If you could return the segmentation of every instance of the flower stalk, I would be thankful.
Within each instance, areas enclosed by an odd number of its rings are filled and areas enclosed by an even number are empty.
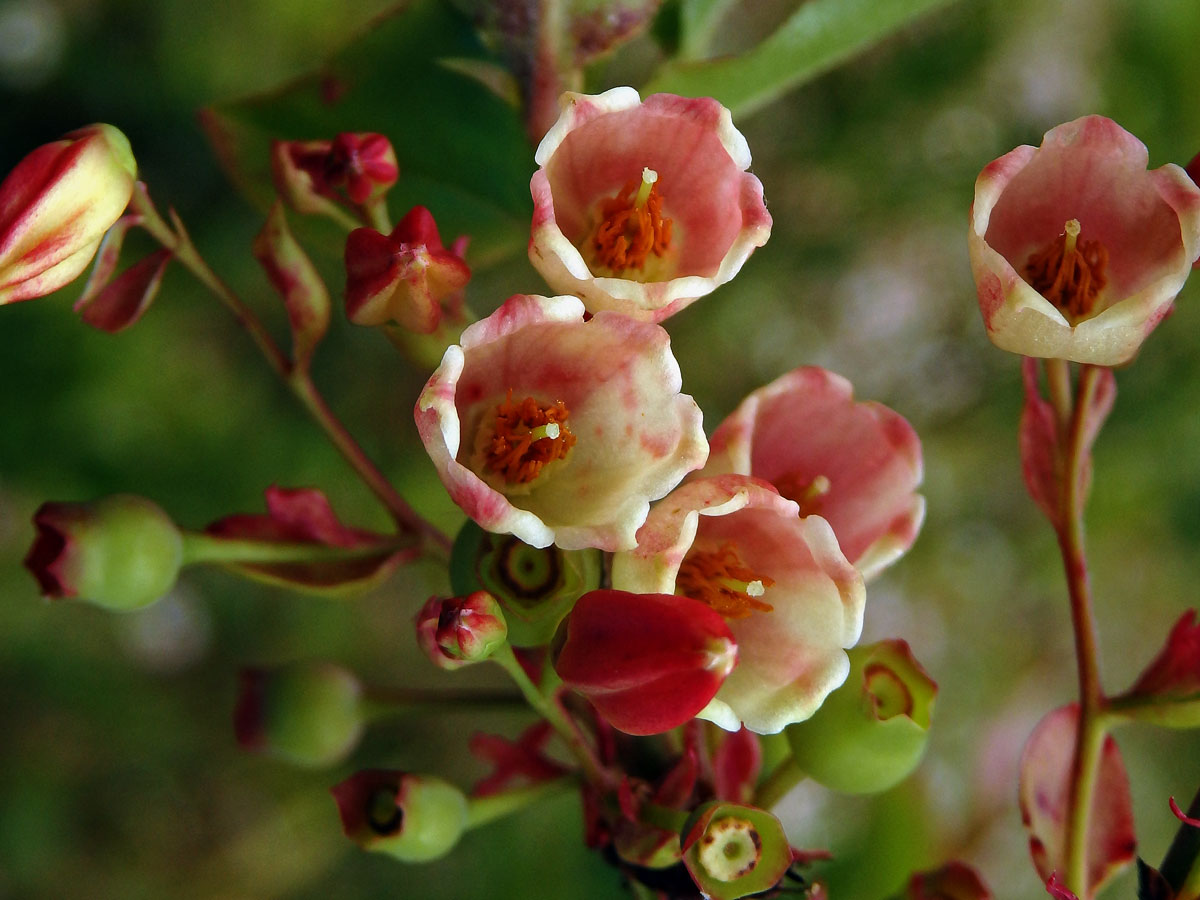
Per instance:
[[[1066,361],[1050,360],[1046,366],[1052,399],[1061,419],[1069,422],[1060,470],[1062,477],[1061,514],[1056,525],[1069,593],[1079,683],[1080,713],[1071,772],[1066,840],[1067,852],[1066,886],[1080,896],[1087,896],[1087,832],[1107,726],[1105,711],[1106,699],[1100,682],[1097,628],[1093,611],[1086,554],[1083,516],[1086,497],[1088,456],[1087,441],[1088,416],[1103,370],[1100,366],[1081,365],[1074,404],[1064,408],[1062,378],[1069,380]]]
[[[548,722],[560,736],[577,759],[587,780],[603,788],[614,787],[611,775],[607,772],[575,723],[559,704],[535,685],[517,659],[510,646],[505,645],[495,652],[490,658],[504,669],[522,693],[528,704]]]
[[[142,217],[141,226],[216,296],[248,333],[270,366],[297,398],[347,462],[387,509],[400,529],[419,536],[426,547],[448,557],[451,540],[416,513],[396,490],[332,411],[307,372],[295,366],[271,335],[262,321],[212,269],[196,249],[180,218],[171,210],[171,225],[160,216],[150,199],[144,183],[136,185],[130,205],[131,210]]]

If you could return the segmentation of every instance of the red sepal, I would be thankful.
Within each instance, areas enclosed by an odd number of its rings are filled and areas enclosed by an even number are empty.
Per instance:
[[[637,594],[612,590],[596,590],[581,597],[568,620],[567,637],[554,667],[567,686],[585,696],[611,725],[624,732],[643,735],[663,732],[688,722],[710,702],[736,661],[736,643],[726,621],[708,605],[684,596],[665,594]]]

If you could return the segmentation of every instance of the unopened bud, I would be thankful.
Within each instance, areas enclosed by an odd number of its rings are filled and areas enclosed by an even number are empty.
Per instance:
[[[251,668],[242,670],[240,690],[234,716],[235,732],[238,742],[243,748],[299,765],[316,767],[335,764],[345,758],[359,742],[364,726],[361,686],[353,674],[331,663],[304,661],[270,669]]]
[[[0,184],[0,305],[47,295],[74,280],[91,261],[107,229],[117,221],[131,199],[137,167],[126,137],[115,127],[97,123],[32,151]]]
[[[444,598],[432,597],[417,615],[416,622],[418,643],[429,658],[442,669],[453,669],[485,660],[507,643],[507,626],[498,602],[487,591],[476,591],[464,597]]]
[[[458,788],[436,777],[415,775],[391,770],[362,770],[332,788],[346,836],[366,850],[385,853],[403,862],[423,862],[439,858],[451,850],[466,829],[468,821],[468,800]]]
[[[903,640],[888,640],[850,650],[851,671],[844,684],[828,696],[819,710],[808,720],[788,727],[786,731],[797,765],[813,779],[831,789],[850,794],[876,793],[889,789],[913,771],[924,753],[938,686],[921,667]]]
[[[346,313],[352,323],[374,327],[394,322],[409,331],[425,335],[434,332],[442,318],[441,302],[464,287],[470,278],[470,270],[462,258],[444,247],[432,214],[424,206],[411,209],[390,234],[386,236],[370,228],[357,229],[348,236],[344,255],[346,271]]]
[[[154,602],[173,587],[182,563],[182,539],[174,523],[157,505],[139,496],[115,495],[90,503],[45,503],[34,516],[37,535],[24,563],[38,582],[45,598],[77,598],[117,611],[138,609]]]
[[[567,622],[566,639],[553,666],[566,685],[588,698],[601,716],[618,730],[639,735],[662,733],[685,723],[702,710],[713,698],[737,661],[737,645],[723,617],[705,603],[677,594],[640,594],[611,590],[590,591],[577,602]]]

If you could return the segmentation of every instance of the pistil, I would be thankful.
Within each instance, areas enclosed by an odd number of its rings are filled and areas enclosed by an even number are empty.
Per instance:
[[[658,188],[658,173],[649,168],[643,168],[640,182],[636,179],[628,181],[616,196],[602,201],[599,206],[599,221],[588,243],[595,263],[612,271],[643,270],[649,256],[662,257],[669,251],[673,221],[662,216],[662,198]]]
[[[1080,240],[1081,226],[1077,219],[1070,219],[1065,223],[1063,232],[1029,257],[1025,267],[1026,281],[1064,314],[1073,325],[1094,315],[1097,297],[1107,283],[1108,251],[1098,240]]]
[[[825,475],[819,475],[810,478],[799,472],[791,472],[774,480],[773,484],[782,496],[797,503],[802,517],[821,514],[824,498],[831,490],[831,482]]]
[[[727,542],[712,551],[694,551],[685,558],[676,577],[676,592],[702,601],[726,618],[735,619],[746,618],[756,611],[769,612],[774,607],[760,599],[774,583],[772,579],[755,572],[742,563],[733,545]]]

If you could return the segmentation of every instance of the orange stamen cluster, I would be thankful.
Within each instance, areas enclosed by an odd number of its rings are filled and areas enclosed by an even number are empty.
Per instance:
[[[662,217],[662,199],[656,182],[649,185],[649,192],[643,196],[643,186],[647,183],[642,179],[633,179],[626,183],[617,196],[601,201],[599,208],[599,222],[589,242],[594,262],[615,272],[630,269],[642,270],[650,254],[661,257],[668,251],[672,232],[672,220]]]
[[[485,462],[487,467],[510,483],[527,483],[535,479],[547,464],[563,458],[576,442],[576,436],[565,426],[569,412],[562,400],[550,405],[540,405],[532,396],[514,402],[510,388],[506,400],[497,405],[492,435],[486,447]],[[547,426],[557,426],[557,436],[536,436],[534,432]]]
[[[1067,316],[1072,323],[1084,320],[1092,314],[1097,296],[1107,283],[1108,251],[1098,240],[1078,241],[1079,225],[1076,220],[1069,220],[1063,234],[1053,239],[1029,257],[1025,267],[1025,276],[1028,283]]]
[[[737,619],[749,617],[754,611],[769,612],[774,607],[749,593],[750,585],[757,582],[764,589],[773,586],[774,580],[755,573],[743,564],[732,544],[726,541],[713,551],[694,551],[685,558],[676,577],[676,592],[704,602],[726,618]]]

